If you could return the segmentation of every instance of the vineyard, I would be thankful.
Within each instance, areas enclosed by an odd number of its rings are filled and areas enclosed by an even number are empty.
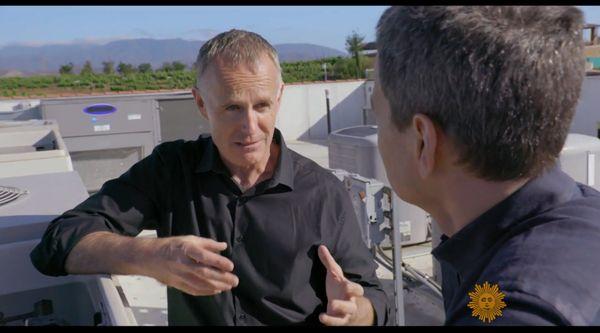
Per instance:
[[[43,98],[51,95],[75,93],[91,93],[150,90],[177,89],[190,89],[195,84],[195,73],[190,70],[156,70],[158,71],[130,72],[122,74],[111,74],[95,73],[88,71],[82,74],[62,74],[54,76],[40,76],[0,78],[0,97],[38,97]],[[284,83],[321,81],[325,79],[325,72],[322,64],[326,64],[327,80],[337,80],[352,79],[357,77],[364,78],[365,73],[364,68],[372,68],[372,59],[364,57],[361,62],[361,68],[357,71],[353,58],[336,57],[312,61],[281,63]]]

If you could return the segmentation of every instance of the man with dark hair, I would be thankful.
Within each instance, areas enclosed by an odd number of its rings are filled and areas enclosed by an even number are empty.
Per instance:
[[[556,161],[565,141],[578,98],[584,74],[582,30],[583,14],[574,7],[434,7],[391,7],[384,12],[377,26],[377,61],[373,105],[378,125],[379,148],[391,185],[401,198],[428,211],[444,234],[441,243],[432,253],[442,266],[446,325],[478,324],[577,325],[600,324],[600,257],[600,194],[591,188],[575,182],[560,170]]]
[[[363,325],[383,325],[390,322],[386,296],[375,273],[376,265],[370,252],[363,242],[350,198],[342,185],[333,174],[286,147],[282,134],[274,127],[284,87],[277,53],[269,43],[257,34],[239,30],[232,30],[218,35],[201,47],[196,64],[198,82],[192,92],[200,112],[210,123],[210,136],[202,136],[196,141],[175,141],[158,145],[152,154],[135,165],[120,177],[106,182],[101,190],[51,223],[41,242],[30,255],[34,264],[43,274],[54,275],[107,273],[143,275],[155,278],[168,286],[168,316],[170,325],[281,325],[288,324]],[[144,229],[157,229],[158,239],[134,238]]]

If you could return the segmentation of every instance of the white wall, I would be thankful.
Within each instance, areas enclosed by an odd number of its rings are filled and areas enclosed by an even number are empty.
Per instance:
[[[321,83],[295,84],[286,85],[282,99],[282,104],[276,125],[282,132],[286,140],[307,139],[327,139],[326,103],[325,89],[329,89],[332,131],[338,129],[362,124],[362,109],[365,104],[364,80]]]
[[[569,132],[588,135],[596,137],[598,133],[598,128],[600,120],[600,76],[586,76],[583,83],[579,102]]]
[[[325,88],[330,91],[331,126],[333,130],[362,124],[362,109],[365,104],[364,80],[351,81],[320,83],[294,84],[286,85],[282,100],[282,104],[276,125],[282,132],[285,138],[289,140],[304,139],[327,139]],[[588,135],[597,137],[600,118],[600,76],[586,76],[583,83],[579,103],[569,132]],[[367,114],[367,122],[372,124],[372,115]]]

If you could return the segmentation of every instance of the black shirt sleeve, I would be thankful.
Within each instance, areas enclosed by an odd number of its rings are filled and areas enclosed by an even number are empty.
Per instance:
[[[345,191],[338,196],[342,207],[340,214],[339,231],[335,237],[337,238],[331,255],[342,268],[346,278],[361,285],[364,290],[364,296],[371,301],[375,312],[376,320],[375,325],[382,326],[391,324],[390,320],[391,310],[388,304],[388,299],[376,274],[377,265],[374,260],[373,256],[365,244],[362,239],[360,228],[349,196]]]
[[[134,165],[120,177],[106,182],[99,191],[71,210],[65,212],[50,223],[40,242],[29,255],[34,266],[43,274],[54,276],[67,275],[64,266],[67,257],[75,245],[85,236],[93,232],[106,231],[134,237],[144,229],[156,229],[159,208],[166,195],[169,174],[160,151],[167,147],[163,144],[156,147],[151,154]]]

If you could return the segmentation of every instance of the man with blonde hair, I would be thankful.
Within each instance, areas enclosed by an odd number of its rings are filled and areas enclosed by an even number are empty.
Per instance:
[[[192,91],[200,112],[210,123],[210,135],[186,142],[181,140],[158,145],[152,154],[135,165],[118,179],[107,181],[99,192],[52,222],[39,245],[32,253],[33,264],[42,272],[51,275],[107,273],[144,275],[155,278],[168,286],[168,316],[170,325],[273,325],[296,324],[355,325],[384,325],[390,320],[386,296],[375,273],[376,266],[371,254],[362,241],[358,224],[347,192],[334,175],[286,147],[282,134],[274,127],[284,88],[276,50],[265,40],[255,33],[232,29],[215,37],[201,47],[196,64],[198,85]],[[144,229],[156,229],[159,239],[133,238]]]

